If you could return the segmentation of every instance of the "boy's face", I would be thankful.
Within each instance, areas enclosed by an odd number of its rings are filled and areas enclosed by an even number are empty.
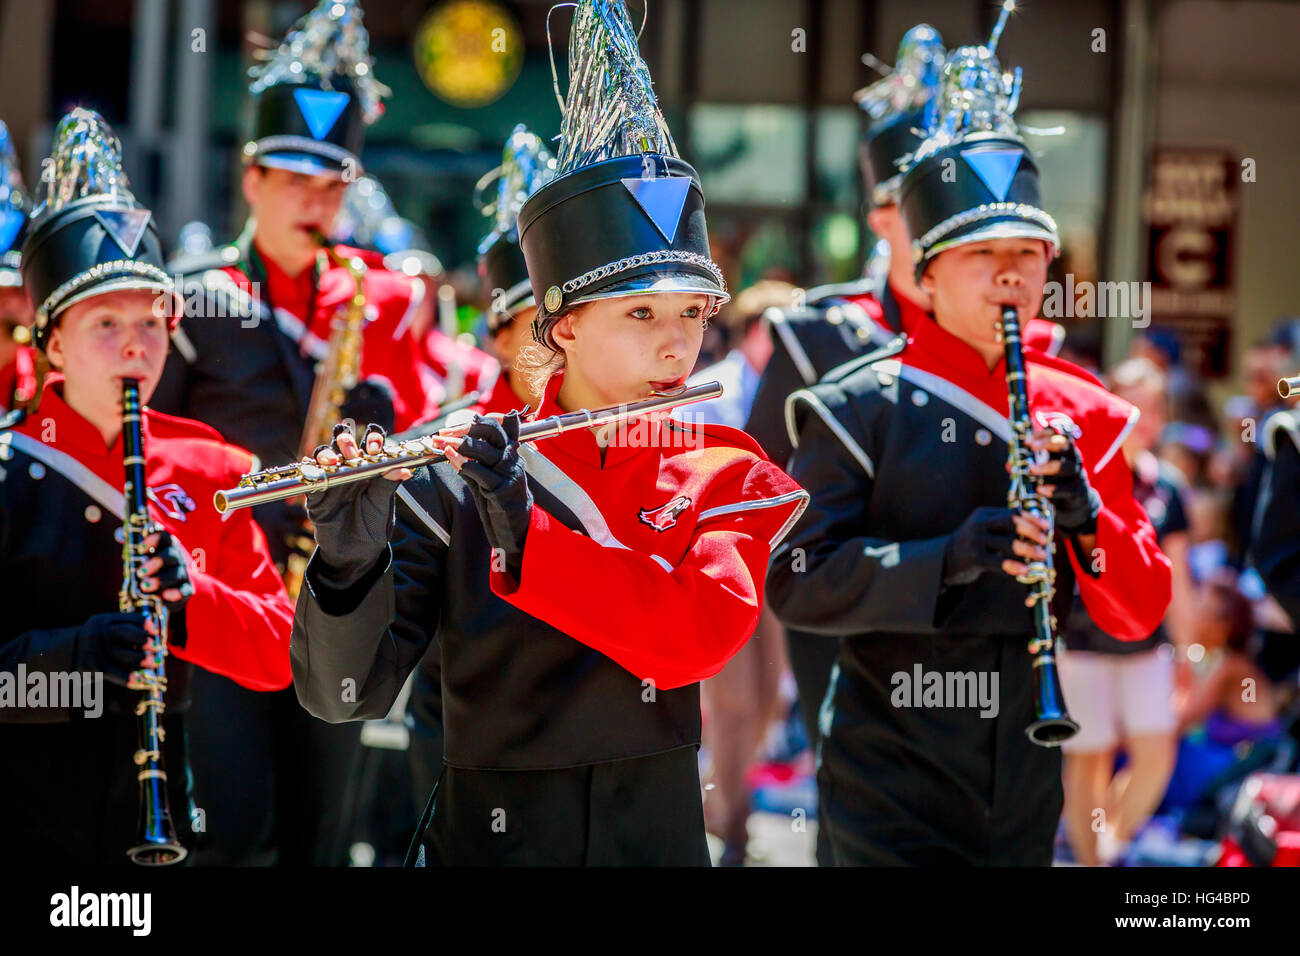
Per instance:
[[[1022,327],[1039,312],[1047,276],[1048,254],[1045,241],[1029,238],[999,238],[968,243],[941,252],[932,260],[919,284],[930,296],[936,321],[947,330],[968,343],[987,345],[998,343],[996,328],[1005,305],[1015,306]]]
[[[259,243],[266,251],[304,258],[314,255],[319,246],[312,237],[312,230],[328,235],[341,207],[347,183],[341,178],[307,174],[253,164],[245,170],[243,184],[244,195],[256,220]]]
[[[148,402],[161,376],[169,344],[168,320],[154,315],[155,294],[146,290],[126,290],[96,296],[70,306],[59,316],[57,325],[50,333],[45,349],[51,365],[64,373],[68,388],[74,389],[82,403],[105,409],[120,405],[123,378],[138,378],[142,402]]]
[[[583,380],[606,405],[650,396],[651,391],[683,384],[694,366],[703,338],[703,319],[711,310],[711,297],[701,294],[664,292],[599,300],[579,306],[577,322],[571,312],[557,322],[552,335],[566,353],[566,369]]]

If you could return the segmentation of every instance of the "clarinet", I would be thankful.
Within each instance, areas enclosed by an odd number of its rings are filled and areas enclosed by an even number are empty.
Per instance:
[[[1032,743],[1045,747],[1058,746],[1077,732],[1078,726],[1068,714],[1060,684],[1055,655],[1057,623],[1051,609],[1051,601],[1055,591],[1054,542],[1049,541],[1044,560],[1027,561],[1027,571],[1016,579],[1028,586],[1032,603],[1034,635],[1027,646],[1033,662],[1035,686],[1035,719],[1025,731]],[[1031,475],[1029,470],[1033,457],[1028,442],[1032,429],[1028,405],[1026,369],[1016,308],[1005,306],[998,330],[1004,346],[1011,432],[1008,450],[1011,478],[1007,506],[1014,511],[1046,519],[1050,532],[1054,532],[1054,509],[1050,501],[1038,492],[1041,476]]]
[[[148,595],[141,592],[139,570],[149,558],[143,541],[154,529],[148,516],[141,406],[138,379],[123,380],[123,442],[125,463],[123,549],[124,581],[118,598],[121,612],[139,611],[156,626],[156,636],[150,636],[148,658],[155,666],[132,673],[129,686],[143,692],[136,708],[139,747],[134,755],[140,787],[140,807],[136,845],[126,852],[134,863],[148,867],[179,863],[188,854],[177,838],[169,806],[163,748],[165,732],[161,722],[166,686],[165,666],[168,612],[161,595]]]

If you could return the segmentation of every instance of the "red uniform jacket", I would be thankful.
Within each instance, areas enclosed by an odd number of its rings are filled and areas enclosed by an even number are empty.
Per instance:
[[[528,471],[548,487],[573,489],[588,536],[571,530],[534,503],[519,583],[500,570],[492,574],[492,591],[514,605],[614,660],[636,676],[666,690],[712,677],[752,635],[762,604],[765,573],[770,553],[805,508],[809,497],[742,432],[725,426],[674,422],[633,424],[607,448],[603,465],[593,433],[579,430],[521,447]],[[555,401],[563,373],[553,377],[537,417],[560,413]],[[592,584],[580,600],[574,600],[576,579]]]
[[[215,431],[204,424],[145,410],[144,426],[151,518],[168,531],[190,557],[188,571],[195,592],[186,605],[186,640],[171,650],[176,656],[255,690],[281,690],[291,683],[289,643],[293,609],[268,554],[265,538],[246,509],[219,515],[211,504],[215,490],[234,486],[241,475],[253,469],[252,455],[220,441]],[[107,449],[98,430],[62,401],[60,378],[51,375],[37,410],[13,429],[12,444],[65,476],[77,475],[83,491],[89,483],[120,502],[124,480],[122,439]],[[88,504],[85,520],[121,520]]]

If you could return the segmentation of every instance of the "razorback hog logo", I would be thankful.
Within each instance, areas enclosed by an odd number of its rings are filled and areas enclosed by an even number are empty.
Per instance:
[[[678,496],[658,508],[652,509],[641,508],[638,513],[638,518],[658,532],[662,532],[676,525],[678,516],[688,509],[691,503],[691,498],[684,496]]]
[[[185,522],[187,514],[196,510],[196,504],[178,484],[169,483],[148,490],[149,497],[164,513],[181,522]]]
[[[1035,411],[1035,417],[1042,428],[1054,428],[1077,440],[1083,435],[1080,428],[1066,413],[1054,411]]]

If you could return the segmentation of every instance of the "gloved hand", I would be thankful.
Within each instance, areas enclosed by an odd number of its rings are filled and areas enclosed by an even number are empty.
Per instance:
[[[533,503],[518,442],[520,413],[513,411],[501,419],[476,415],[460,444],[447,443],[447,457],[465,481],[472,494],[490,545],[504,554],[506,567],[518,578],[521,572],[523,552]]]
[[[187,568],[185,552],[168,531],[160,529],[147,536],[144,542],[150,556],[139,570],[141,592],[150,595],[160,594],[172,613],[180,612],[194,592]]]
[[[1102,504],[1100,496],[1091,486],[1080,454],[1071,437],[1052,427],[1036,433],[1028,441],[1033,452],[1046,453],[1046,460],[1031,465],[1030,473],[1042,476],[1043,480],[1039,487],[1040,492],[1052,501],[1055,509],[1055,524],[1063,533],[1070,535],[1095,533]]]
[[[386,434],[394,431],[396,414],[394,394],[387,382],[376,378],[366,378],[356,383],[347,393],[340,407],[340,418],[358,422],[362,421],[378,424]]]
[[[131,671],[141,670],[145,654],[145,646],[149,638],[139,613],[104,613],[91,616],[77,629],[72,668],[77,671],[103,672],[105,680],[127,688]]]
[[[308,494],[306,500],[308,514],[315,528],[319,559],[326,566],[322,570],[331,585],[343,589],[357,582],[375,566],[387,547],[395,522],[395,497],[400,481],[411,476],[410,469],[401,468],[387,472],[380,478],[334,486],[322,492]],[[344,421],[335,426],[333,443],[316,448],[315,461],[324,466],[339,464],[342,460],[359,457],[359,450],[352,432],[352,423]],[[363,439],[367,453],[374,454],[381,450],[386,432],[379,424],[370,423]]]
[[[1045,522],[998,507],[982,507],[975,510],[952,535],[945,550],[943,584],[949,587],[972,583],[986,572],[1001,570],[1013,575],[1023,572],[1025,560],[1045,559],[1048,541]]]

